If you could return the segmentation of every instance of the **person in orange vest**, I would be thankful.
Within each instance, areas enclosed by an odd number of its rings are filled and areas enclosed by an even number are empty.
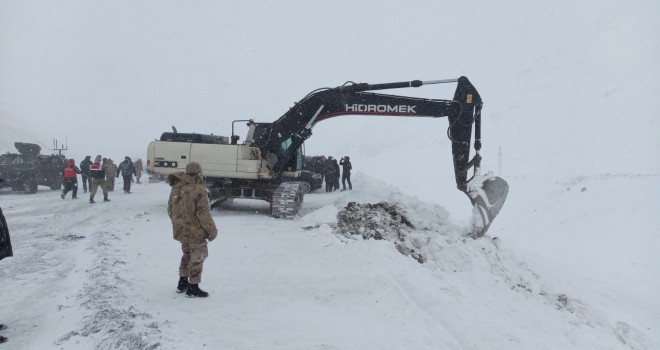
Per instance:
[[[72,191],[72,199],[78,199],[77,194],[78,189],[78,185],[77,174],[81,174],[81,170],[75,165],[75,161],[72,159],[70,159],[63,172],[64,180],[63,182],[64,188],[60,198],[65,199],[66,195],[69,191]]]

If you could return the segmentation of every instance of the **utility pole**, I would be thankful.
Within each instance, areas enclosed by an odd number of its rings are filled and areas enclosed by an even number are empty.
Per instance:
[[[501,146],[498,146],[498,173],[501,177],[503,175],[502,172],[502,151]]]
[[[66,137],[65,135],[65,143],[61,144],[58,148],[58,140],[53,138],[54,150],[58,151],[59,156],[62,156],[62,151],[68,150],[68,143]]]

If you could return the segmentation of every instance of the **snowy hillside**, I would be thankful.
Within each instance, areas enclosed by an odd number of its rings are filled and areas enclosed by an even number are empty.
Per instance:
[[[379,181],[358,172],[354,191],[307,194],[301,216],[293,221],[270,218],[266,202],[244,200],[212,213],[220,229],[220,238],[212,242],[201,285],[212,295],[207,299],[189,299],[175,292],[180,247],[171,237],[171,227],[165,210],[169,187],[164,183],[136,185],[132,195],[111,193],[112,202],[91,205],[85,201],[60,200],[55,192],[44,190],[31,196],[2,191],[0,197],[13,234],[16,257],[3,261],[0,308],[13,349],[188,349],[192,348],[235,349],[439,349],[655,349],[652,335],[657,329],[657,310],[645,309],[653,294],[650,289],[629,288],[652,269],[653,257],[639,254],[639,274],[613,278],[607,274],[590,276],[596,281],[613,283],[605,290],[592,290],[581,284],[570,285],[571,267],[519,254],[516,242],[508,238],[464,239],[444,208],[420,202]],[[350,202],[396,204],[413,226],[404,242],[426,258],[424,264],[399,252],[390,240],[368,240],[337,229],[337,214]],[[585,261],[601,255],[590,251],[605,247],[598,240],[584,243]],[[575,248],[554,253],[559,262],[580,260],[570,255]],[[650,184],[655,178],[626,179],[633,188]],[[569,201],[579,190],[545,195]],[[595,219],[605,219],[609,214],[596,209],[585,213]],[[536,218],[529,216],[517,221],[519,226],[532,225]],[[626,266],[614,268],[611,273],[627,272]],[[578,218],[567,227],[577,226]]]

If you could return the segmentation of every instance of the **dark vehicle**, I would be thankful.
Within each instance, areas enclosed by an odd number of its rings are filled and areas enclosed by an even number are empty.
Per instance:
[[[306,182],[310,184],[310,191],[313,191],[322,187],[324,182],[322,158],[321,156],[303,156],[303,164],[301,174],[301,179]]]
[[[50,187],[53,191],[61,189],[63,171],[66,162],[64,156],[58,155],[40,155],[41,148],[38,144],[15,142],[14,144],[19,153],[7,153],[0,155],[0,175],[5,181],[0,183],[0,188],[9,187],[14,191],[22,191],[28,194],[32,194],[36,193],[39,185]]]
[[[323,181],[323,177],[321,174],[308,170],[302,169],[297,180],[305,183],[309,185],[309,188],[305,189],[305,192],[311,192],[322,187]]]

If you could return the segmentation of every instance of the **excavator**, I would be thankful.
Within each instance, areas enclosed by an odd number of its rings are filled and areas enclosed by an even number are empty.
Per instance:
[[[503,206],[508,193],[508,183],[491,172],[481,175],[481,115],[483,103],[479,93],[467,78],[462,78],[424,81],[418,80],[402,82],[375,84],[348,82],[339,87],[317,89],[305,96],[278,119],[271,123],[257,123],[252,120],[237,120],[233,122],[231,137],[192,133],[179,133],[173,126],[173,132],[164,132],[160,138],[149,143],[147,153],[147,171],[151,174],[165,175],[184,170],[187,162],[196,161],[202,166],[210,200],[218,203],[237,197],[261,199],[270,202],[272,216],[290,218],[296,215],[302,203],[307,185],[301,178],[304,142],[312,136],[312,130],[317,123],[327,119],[345,115],[377,115],[399,117],[413,117],[448,118],[447,138],[451,141],[456,187],[467,195],[473,207],[473,218],[470,236],[477,238],[484,235]],[[378,93],[373,91],[421,87],[426,85],[456,83],[456,89],[452,100],[420,98]],[[245,141],[239,144],[240,137],[234,134],[234,123],[247,122],[248,132]],[[476,154],[470,160],[470,148],[473,144]],[[472,176],[468,178],[470,168],[474,168]],[[474,139],[472,143],[472,131],[474,127]]]

